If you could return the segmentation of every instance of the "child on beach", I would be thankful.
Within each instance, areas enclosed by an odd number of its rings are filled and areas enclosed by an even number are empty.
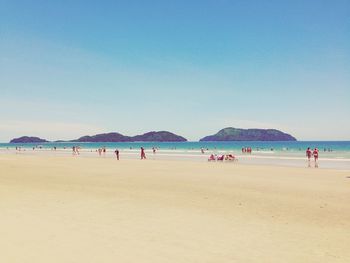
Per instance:
[[[116,148],[115,152],[117,160],[119,160],[119,150],[117,149]]]

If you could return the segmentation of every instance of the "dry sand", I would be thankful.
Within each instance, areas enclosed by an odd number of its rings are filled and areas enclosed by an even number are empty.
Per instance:
[[[91,158],[0,155],[0,261],[5,263],[26,262],[85,262],[277,262],[350,262],[350,173],[345,171],[297,168],[240,165],[236,163],[221,163],[139,160],[116,160],[108,158]]]

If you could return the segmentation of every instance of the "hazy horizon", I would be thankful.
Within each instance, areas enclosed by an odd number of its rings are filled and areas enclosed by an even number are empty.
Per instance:
[[[267,2],[257,1],[154,1],[150,4],[142,1],[101,1],[97,4],[89,1],[57,2],[36,1],[32,2],[0,1],[0,87],[2,101],[0,105],[0,142],[7,142],[13,138],[26,135],[39,137],[50,140],[64,140],[75,139],[81,136],[107,132],[117,132],[127,135],[142,134],[149,131],[167,130],[193,141],[217,132],[224,127],[278,129],[301,140],[350,140],[350,122],[346,121],[350,113],[350,1],[271,1]]]

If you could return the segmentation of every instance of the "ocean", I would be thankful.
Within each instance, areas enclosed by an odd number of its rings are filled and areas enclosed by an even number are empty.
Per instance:
[[[119,149],[122,158],[137,158],[141,147],[145,148],[147,155],[153,158],[187,159],[205,160],[210,154],[214,154],[218,155],[231,153],[238,157],[242,163],[263,164],[275,164],[299,166],[305,166],[305,152],[307,147],[319,149],[320,167],[329,168],[350,169],[350,141],[249,141],[231,141],[229,142],[131,142],[109,143],[73,143],[69,142],[32,144],[33,143],[22,144],[0,143],[0,152],[14,151],[16,147],[21,147],[21,152],[52,152],[53,147],[57,147],[55,152],[65,154],[70,153],[73,146],[79,146],[81,149],[81,153],[96,153],[96,149],[106,146],[108,156],[113,156],[115,149]],[[249,147],[252,149],[252,154],[242,153],[242,148]],[[157,149],[156,154],[151,151],[153,147]],[[204,154],[200,151],[204,149]]]

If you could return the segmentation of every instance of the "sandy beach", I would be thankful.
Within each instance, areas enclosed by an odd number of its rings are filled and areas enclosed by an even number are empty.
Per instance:
[[[0,262],[178,262],[350,262],[350,171],[288,167],[242,165],[238,163],[217,163],[159,160],[125,160],[117,161],[111,158],[88,158],[60,156],[11,155],[2,154],[0,158]]]

